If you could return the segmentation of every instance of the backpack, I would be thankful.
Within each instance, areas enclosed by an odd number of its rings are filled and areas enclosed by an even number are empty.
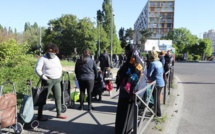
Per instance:
[[[25,95],[23,98],[21,105],[21,107],[19,113],[19,117],[26,123],[32,122],[30,121],[33,119],[34,113],[34,105],[32,97],[28,95]]]

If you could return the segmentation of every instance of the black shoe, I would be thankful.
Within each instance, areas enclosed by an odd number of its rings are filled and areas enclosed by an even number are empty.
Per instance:
[[[47,121],[49,119],[43,116],[38,116],[37,119],[39,121]]]
[[[83,106],[79,106],[78,110],[79,108],[79,110],[83,110]]]
[[[88,111],[96,110],[95,109],[91,104],[91,107],[88,107]]]
[[[102,96],[100,94],[99,97],[98,101],[101,101],[102,100]]]
[[[91,109],[94,110],[95,110],[94,106],[91,105]]]

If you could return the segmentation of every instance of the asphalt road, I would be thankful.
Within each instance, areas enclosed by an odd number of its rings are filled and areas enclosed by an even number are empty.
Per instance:
[[[182,91],[183,100],[178,103],[183,102],[182,106],[181,104],[181,109],[177,109],[179,110],[179,114],[175,116],[179,117],[176,121],[176,122],[171,122],[171,124],[174,124],[175,130],[170,133],[175,134],[215,134],[215,115],[214,117],[215,108],[214,104],[215,100],[215,62],[207,63],[209,62],[205,63],[176,63],[175,66],[175,74],[180,80],[180,82],[178,82],[178,85],[183,92]],[[178,123],[177,125],[177,121],[178,120],[179,125]]]

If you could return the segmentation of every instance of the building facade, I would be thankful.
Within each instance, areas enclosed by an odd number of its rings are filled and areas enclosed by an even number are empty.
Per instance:
[[[204,40],[206,38],[210,39],[212,44],[213,52],[215,52],[215,29],[213,29],[209,30],[209,31],[204,33],[203,36]]]
[[[148,0],[146,4],[141,12],[134,25],[134,33],[135,31],[134,39],[134,43],[139,43],[139,42],[141,38],[141,34],[138,32],[147,29],[149,29],[152,33],[152,37],[151,35],[150,39],[159,39],[163,36],[167,35],[169,31],[173,29],[174,27],[174,18],[175,4],[175,0]]]

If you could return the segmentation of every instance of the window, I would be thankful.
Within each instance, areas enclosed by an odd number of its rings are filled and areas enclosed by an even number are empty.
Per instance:
[[[154,7],[150,7],[150,11],[154,11],[156,9]]]
[[[164,23],[163,24],[162,22],[161,27],[164,28]]]
[[[167,19],[167,23],[172,23],[172,19]]]
[[[154,17],[154,12],[150,12],[149,15],[150,17]]]
[[[154,2],[150,2],[150,6],[155,6],[155,3]]]
[[[172,23],[168,23],[167,26],[169,28],[173,27],[172,26]]]
[[[168,2],[168,6],[173,6],[173,2]]]
[[[160,6],[160,2],[157,2],[157,6]]]
[[[150,18],[150,23],[154,23],[154,18]]]
[[[160,8],[158,6],[156,9],[157,12],[160,12]]]
[[[168,7],[168,11],[171,11],[172,13],[173,9],[172,7]]]

